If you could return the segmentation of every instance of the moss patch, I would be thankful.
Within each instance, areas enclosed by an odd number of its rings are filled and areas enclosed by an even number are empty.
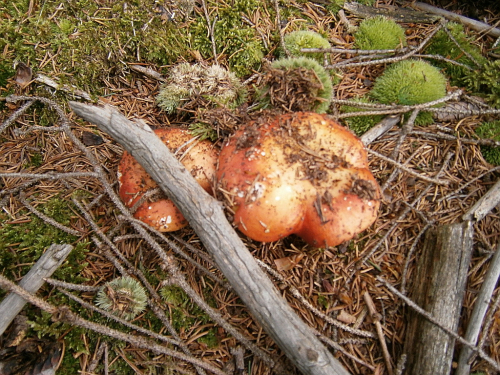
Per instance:
[[[406,38],[404,29],[394,21],[382,16],[375,17],[369,18],[361,22],[358,30],[355,34],[355,44],[356,48],[366,50],[372,50],[395,49],[399,47],[406,46]]]
[[[496,141],[500,141],[500,121],[493,121],[491,122],[485,122],[480,125],[476,130],[477,135],[481,138],[486,139],[491,139]],[[486,161],[491,164],[496,166],[500,165],[500,149],[497,147],[485,146],[481,146],[481,152]]]
[[[470,59],[462,50],[468,53],[480,64],[484,64],[487,60],[482,55],[479,47],[473,44],[473,39],[464,33],[463,25],[451,22],[445,26],[458,43],[459,46],[451,39],[445,31],[441,30],[434,36],[426,48],[425,53],[439,55],[474,68],[477,67],[475,62]],[[445,73],[449,76],[450,82],[455,85],[460,85],[464,83],[464,78],[470,71],[463,67],[437,60],[434,65],[443,69]]]
[[[376,79],[373,89],[370,93],[370,97],[381,103],[385,104],[414,105],[433,101],[442,98],[446,95],[446,78],[438,69],[425,61],[410,59],[395,63],[388,67],[381,76]],[[432,122],[432,116],[428,113],[423,112],[418,115],[415,124],[424,125]]]

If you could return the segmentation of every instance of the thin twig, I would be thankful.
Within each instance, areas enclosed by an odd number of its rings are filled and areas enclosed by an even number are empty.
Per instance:
[[[24,194],[22,191],[19,195],[19,200],[28,210],[41,219],[45,222],[53,226],[58,229],[67,233],[74,236],[80,237],[85,234],[77,230],[68,227],[64,225],[59,223],[53,219],[44,214],[39,211],[34,207],[25,199]]]
[[[0,127],[0,134],[1,134],[13,123],[23,114],[27,111],[35,101],[33,98],[29,98],[16,112],[9,116],[9,117]]]
[[[440,185],[448,185],[450,182],[447,180],[443,180],[426,176],[418,173],[400,163],[373,150],[367,148],[367,152],[387,162],[392,164],[396,167],[424,181],[435,184]]]
[[[393,375],[392,361],[389,353],[382,328],[382,326],[380,322],[381,318],[380,314],[377,312],[373,301],[367,290],[365,291],[363,297],[368,308],[370,316],[376,327],[377,332],[382,351],[388,374]]]
[[[356,329],[344,324],[337,320],[323,313],[310,304],[302,295],[296,288],[290,285],[287,289],[291,292],[290,293],[312,312],[319,317],[323,319],[328,323],[347,332],[363,337],[374,338],[375,336],[372,332]],[[275,278],[281,282],[285,282],[285,280],[280,274],[263,262],[257,259],[257,263],[267,272]]]
[[[367,367],[369,370],[374,371],[375,369],[374,367],[349,353],[340,345],[336,342],[323,335],[317,331],[314,331],[318,338],[325,343],[330,346],[334,349],[337,350],[343,354],[347,357],[363,366]]]
[[[407,355],[403,353],[398,361],[396,369],[394,375],[402,375],[405,368],[407,357]]]
[[[442,21],[416,48],[411,50],[410,51],[398,56],[369,61],[354,63],[347,63],[341,62],[333,64],[326,66],[326,69],[332,69],[345,68],[349,67],[350,68],[363,66],[367,66],[381,64],[386,64],[401,61],[409,58],[413,56],[423,49],[425,46],[444,25]]]
[[[281,22],[279,4],[278,0],[273,0],[274,5],[276,14],[276,23],[280,38],[280,46],[284,52],[287,57],[291,57],[290,53],[286,47],[282,30],[281,26]]]
[[[403,124],[398,138],[395,146],[390,156],[393,160],[399,160],[400,156],[400,148],[404,142],[407,136],[413,129],[414,124],[417,117],[420,112],[420,109],[414,109],[411,114],[407,121]]]
[[[87,372],[89,373],[93,373],[97,367],[104,353],[107,346],[107,341],[102,341],[104,342],[101,342],[98,349],[89,365]]]
[[[441,61],[443,61],[449,64],[461,67],[470,71],[472,71],[475,69],[467,65],[459,62],[442,56],[441,55],[423,54],[415,54],[414,57],[424,58],[429,59]]]
[[[464,144],[469,144],[486,146],[495,147],[500,147],[500,142],[492,139],[479,139],[463,138],[448,134],[438,133],[433,133],[422,131],[417,130],[413,130],[410,135],[415,135],[431,139],[439,140],[438,139],[444,140],[457,141]]]
[[[216,64],[218,63],[217,58],[217,52],[214,33],[216,19],[214,19],[214,23],[212,24],[211,25],[208,9],[206,4],[206,0],[201,0],[201,2],[204,14],[207,24],[207,28],[209,35],[210,40],[211,40],[213,56],[214,56],[214,60]]]
[[[56,173],[50,172],[42,174],[30,173],[26,173],[20,172],[22,173],[0,173],[0,178],[26,178],[40,180],[48,179],[48,180],[75,179],[79,179],[87,177],[97,178],[100,176],[96,173],[92,172],[78,172]]]
[[[48,284],[61,288],[78,291],[83,292],[92,292],[94,293],[98,291],[101,287],[92,286],[88,285],[75,284],[62,281],[50,278],[45,278],[47,279],[44,279]]]

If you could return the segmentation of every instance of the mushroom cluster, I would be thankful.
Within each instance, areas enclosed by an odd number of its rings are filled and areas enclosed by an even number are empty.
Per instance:
[[[126,206],[130,208],[139,203],[134,213],[134,217],[163,232],[169,232],[179,230],[187,225],[187,221],[175,204],[160,191],[148,197],[144,197],[146,193],[158,188],[157,184],[137,161],[125,150],[118,168],[118,177],[120,185],[119,192],[120,197]],[[215,173],[218,153],[210,141],[199,141],[187,130],[176,128],[161,128],[155,130],[156,135],[161,139],[178,158],[204,190],[210,193],[212,192],[212,183]],[[139,202],[142,198],[143,202]]]
[[[367,153],[361,141],[343,126],[323,115],[311,112],[298,112],[285,114],[266,120],[251,122],[240,128],[228,141],[221,150],[217,172],[218,189],[223,193],[234,216],[234,223],[243,233],[255,240],[263,242],[275,241],[295,233],[312,246],[319,247],[336,246],[364,230],[375,221],[380,203],[380,189],[368,166]]]

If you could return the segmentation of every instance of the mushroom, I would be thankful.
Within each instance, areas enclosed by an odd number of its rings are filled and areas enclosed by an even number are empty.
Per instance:
[[[326,116],[311,112],[296,112],[282,115],[262,121],[249,122],[238,130],[221,149],[216,177],[219,190],[223,192],[234,215],[234,223],[240,231],[255,240],[263,242],[275,241],[295,233],[312,246],[319,247],[335,246],[351,238],[371,225],[376,219],[381,197],[379,185],[368,168],[367,153],[361,141],[347,129]]]
[[[207,193],[212,193],[212,183],[215,173],[218,154],[212,143],[208,141],[197,141],[188,130],[177,128],[163,128],[155,130],[156,135],[175,153],[184,166]],[[161,192],[148,198],[138,206],[134,213],[134,217],[163,232],[169,232],[179,230],[187,225],[187,221],[174,203]],[[131,208],[150,190],[158,188],[157,184],[147,173],[144,169],[129,153],[125,151],[118,167],[119,191],[120,197],[126,206]]]

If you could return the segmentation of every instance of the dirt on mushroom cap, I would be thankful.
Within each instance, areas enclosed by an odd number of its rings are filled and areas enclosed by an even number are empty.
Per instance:
[[[370,225],[376,218],[379,205],[380,193],[378,185],[368,168],[367,152],[361,142],[348,130],[326,116],[308,112],[298,112],[279,116],[264,123],[252,122],[243,127],[230,139],[221,152],[217,174],[219,185],[230,197],[235,223],[241,231],[256,240],[265,242],[277,240],[293,233],[297,234],[313,246],[334,246],[350,238]]]

